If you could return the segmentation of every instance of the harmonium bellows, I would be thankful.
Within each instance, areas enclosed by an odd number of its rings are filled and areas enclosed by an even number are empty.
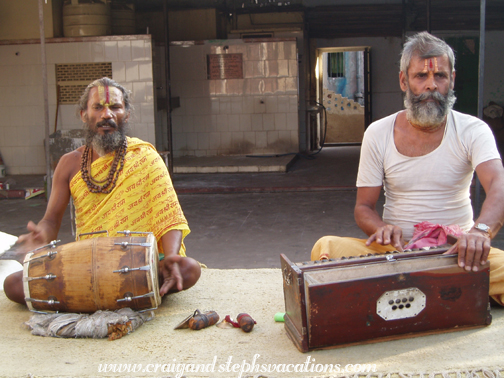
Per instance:
[[[285,328],[288,335],[300,351],[305,352],[317,349],[332,348],[481,327],[491,324],[489,297],[489,262],[476,272],[464,270],[457,265],[457,255],[442,254],[448,249],[441,249],[401,252],[328,260],[293,263],[282,253],[281,260],[285,306]]]

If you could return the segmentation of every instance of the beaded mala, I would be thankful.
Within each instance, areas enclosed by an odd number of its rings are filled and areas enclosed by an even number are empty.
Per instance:
[[[93,151],[87,144],[82,156],[81,165],[81,176],[87,186],[89,191],[93,193],[99,193],[108,194],[114,189],[118,177],[124,166],[125,157],[127,149],[127,139],[125,138],[123,142],[116,151],[110,170],[106,179],[100,181],[94,178],[91,173],[91,166]]]

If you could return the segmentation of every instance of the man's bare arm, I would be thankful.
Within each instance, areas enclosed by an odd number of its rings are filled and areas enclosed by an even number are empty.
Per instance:
[[[478,265],[486,263],[491,245],[491,240],[490,236],[495,236],[502,226],[504,219],[504,169],[500,159],[495,159],[479,164],[476,168],[476,172],[486,194],[486,198],[483,204],[479,217],[475,220],[475,224],[484,223],[490,227],[490,235],[488,235],[478,230],[473,227],[467,234],[460,236],[457,243],[449,252],[457,251],[458,255],[459,265],[467,270],[478,270]]]
[[[22,235],[18,238],[18,243],[23,245],[23,250],[28,251],[56,239],[61,225],[62,219],[70,198],[70,192],[69,183],[71,178],[76,172],[75,167],[80,165],[80,155],[74,151],[63,156],[54,172],[52,188],[50,199],[44,216],[41,221],[37,224],[30,221],[27,226],[29,233]]]
[[[182,231],[178,230],[170,230],[162,236],[161,241],[163,246],[164,258],[160,263],[160,273],[163,279],[160,289],[160,295],[163,296],[171,290],[175,289],[179,291],[183,290],[183,278],[181,273],[179,264],[182,258],[179,254],[182,241]]]

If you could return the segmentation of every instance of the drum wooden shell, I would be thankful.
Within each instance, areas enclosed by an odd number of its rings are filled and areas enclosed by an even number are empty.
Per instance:
[[[138,310],[156,309],[162,301],[159,295],[157,241],[151,233],[146,236],[118,237],[97,237],[66,244],[53,248],[49,247],[29,253],[25,259],[23,276],[25,299],[30,310],[42,312],[79,312],[90,313],[99,310],[114,310],[126,307]],[[45,257],[51,251],[58,252],[50,257]],[[128,246],[114,244],[128,242]],[[127,272],[113,272],[126,268]],[[141,266],[143,270],[130,270]],[[149,246],[132,245],[142,243]],[[60,303],[50,303],[51,299]],[[134,298],[129,300],[123,298]],[[133,297],[144,296],[140,298]]]

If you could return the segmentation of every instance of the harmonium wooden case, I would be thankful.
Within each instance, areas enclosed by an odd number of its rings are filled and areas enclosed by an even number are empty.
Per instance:
[[[458,267],[456,255],[443,254],[448,248],[437,248],[428,250],[401,252],[298,263],[293,263],[282,253],[281,258],[285,304],[285,328],[288,335],[300,351],[305,352],[317,349],[331,348],[481,327],[491,324],[489,297],[489,262],[475,273]]]

